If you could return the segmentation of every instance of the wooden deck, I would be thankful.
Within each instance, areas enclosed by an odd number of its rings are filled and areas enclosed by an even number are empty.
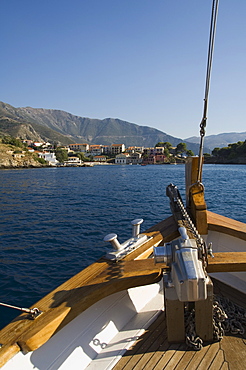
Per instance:
[[[131,369],[139,370],[146,369],[150,370],[154,369],[159,370],[163,369],[178,370],[191,370],[196,369],[205,370],[246,370],[246,336],[224,336],[221,341],[206,345],[199,351],[190,350],[185,344],[169,344],[167,340],[167,334],[165,316],[163,311],[157,319],[131,349],[128,350],[114,368],[114,370],[133,370]]]

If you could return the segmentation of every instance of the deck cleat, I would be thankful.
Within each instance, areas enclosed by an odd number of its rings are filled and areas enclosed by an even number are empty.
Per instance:
[[[109,251],[105,256],[105,258],[110,260],[117,261],[121,260],[124,257],[141,246],[148,241],[152,239],[152,237],[140,233],[140,226],[143,222],[145,220],[138,218],[140,219],[135,219],[131,221],[132,229],[132,237],[121,244],[119,242],[117,238],[117,234],[113,233],[111,233],[105,236],[103,240],[106,242],[110,242],[114,249],[114,250]]]

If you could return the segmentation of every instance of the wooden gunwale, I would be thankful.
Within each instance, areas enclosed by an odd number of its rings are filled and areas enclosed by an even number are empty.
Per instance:
[[[38,307],[43,313],[34,321],[28,319],[26,314],[20,315],[8,325],[0,332],[0,342],[3,346],[0,349],[0,367],[4,364],[19,351],[27,352],[37,349],[43,344],[53,335],[91,305],[103,298],[118,291],[124,290],[133,287],[150,284],[159,281],[161,277],[161,266],[156,268],[151,260],[144,260],[132,261],[141,255],[146,258],[152,250],[153,245],[162,242],[171,241],[179,236],[176,225],[172,216],[167,219],[154,226],[145,232],[147,235],[152,236],[152,240],[148,241],[136,251],[125,257],[123,261],[119,263],[113,263],[102,258],[85,269],[70,279],[36,303],[33,307]],[[208,216],[208,229],[234,236],[241,239],[246,240],[246,225],[237,221],[215,214],[211,212],[207,212]]]
[[[235,237],[246,241],[246,224],[229,218],[221,215],[219,215],[210,211],[207,211],[208,230],[214,231],[233,236]]]

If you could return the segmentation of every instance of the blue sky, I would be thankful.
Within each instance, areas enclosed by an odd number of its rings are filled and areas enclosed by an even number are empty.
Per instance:
[[[153,127],[176,137],[185,138],[199,135],[199,125],[202,116],[211,6],[211,0],[33,0],[1,0],[1,18],[0,27],[1,37],[0,100],[16,107],[30,106],[36,108],[60,109],[79,116],[102,119],[109,117],[117,118],[141,125]],[[220,0],[220,4],[208,110],[207,135],[216,134],[223,132],[246,132],[245,118],[246,48],[246,0]]]

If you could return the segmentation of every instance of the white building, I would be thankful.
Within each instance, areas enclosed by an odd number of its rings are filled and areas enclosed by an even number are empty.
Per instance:
[[[55,153],[51,152],[39,152],[38,154],[39,158],[42,158],[47,161],[49,165],[54,166],[56,166],[58,162],[56,158]]]
[[[129,156],[129,154],[127,153],[121,153],[117,155],[116,154],[115,160],[115,164],[127,164],[127,160]]]
[[[67,166],[78,166],[82,164],[82,161],[77,157],[69,157],[67,161],[64,161],[64,165]]]

